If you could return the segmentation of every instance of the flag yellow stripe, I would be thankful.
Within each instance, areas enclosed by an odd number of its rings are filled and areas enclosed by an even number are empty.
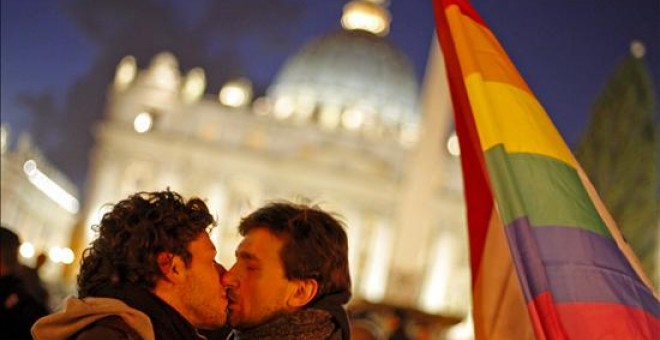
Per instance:
[[[474,115],[481,144],[484,151],[489,149],[498,144],[503,144],[506,151],[510,153],[536,153],[560,160],[577,169],[577,163],[571,152],[545,111],[536,98],[528,93],[508,84],[484,81],[480,74],[472,74],[466,80],[469,99]]]
[[[454,39],[457,53],[460,60],[461,69],[464,79],[475,73],[480,73],[485,80],[507,83],[531,94],[532,93],[525,81],[520,75],[515,66],[508,57],[504,50],[490,30],[469,17],[462,14],[456,4],[448,7],[446,11],[448,20]]]

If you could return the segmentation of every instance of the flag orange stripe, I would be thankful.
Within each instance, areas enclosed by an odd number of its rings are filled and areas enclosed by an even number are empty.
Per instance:
[[[489,254],[483,258],[480,270],[472,273],[475,283],[473,289],[473,298],[475,303],[473,313],[476,339],[534,339],[529,315],[510,251],[502,223],[497,213],[493,211],[488,228],[487,238],[484,245],[484,253]]]
[[[446,13],[456,48],[456,52],[460,57],[461,70],[467,90],[471,109],[474,114],[483,150],[486,150],[497,144],[504,144],[508,152],[527,152],[538,153],[559,159],[575,167],[576,161],[549,117],[490,30],[484,25],[474,20],[473,16],[465,15],[458,4],[447,6]]]
[[[480,73],[485,80],[506,83],[514,86],[533,95],[524,79],[520,75],[515,66],[508,57],[506,53],[492,33],[487,27],[474,21],[473,18],[465,15],[460,10],[458,6],[449,6],[446,10],[447,18],[452,34],[453,34],[457,52],[460,57],[463,76],[466,78],[475,73]]]

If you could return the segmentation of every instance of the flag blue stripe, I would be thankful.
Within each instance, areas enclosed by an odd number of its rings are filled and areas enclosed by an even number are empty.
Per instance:
[[[660,304],[648,287],[644,285],[612,239],[581,228],[554,226],[532,226],[527,218],[518,218],[505,228],[527,302],[540,294],[550,290],[555,303],[590,302],[617,303],[637,309],[642,309],[655,316],[660,318]]]

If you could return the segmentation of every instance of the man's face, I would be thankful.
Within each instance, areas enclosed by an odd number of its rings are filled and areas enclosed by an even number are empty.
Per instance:
[[[226,270],[215,261],[216,250],[207,233],[202,233],[188,245],[188,249],[192,255],[189,266],[185,269],[184,282],[178,289],[184,310],[182,314],[197,328],[208,329],[213,329],[224,325],[227,317],[227,297],[221,281]]]
[[[280,254],[284,242],[266,228],[256,228],[247,233],[237,248],[236,253],[236,262],[224,276],[223,283],[228,287],[229,307],[229,323],[233,328],[242,329],[248,329],[262,324],[283,313],[293,309],[286,303],[295,290],[295,285],[285,277],[285,273]]]

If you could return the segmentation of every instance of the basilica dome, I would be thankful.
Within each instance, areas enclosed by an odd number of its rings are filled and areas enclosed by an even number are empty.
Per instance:
[[[411,63],[403,53],[385,38],[371,32],[359,29],[349,30],[343,29],[320,37],[308,43],[285,63],[266,94],[274,102],[273,111],[276,117],[315,122],[324,127],[332,129],[364,130],[400,132],[410,127],[416,127],[419,121],[418,106],[418,89],[417,80]]]

